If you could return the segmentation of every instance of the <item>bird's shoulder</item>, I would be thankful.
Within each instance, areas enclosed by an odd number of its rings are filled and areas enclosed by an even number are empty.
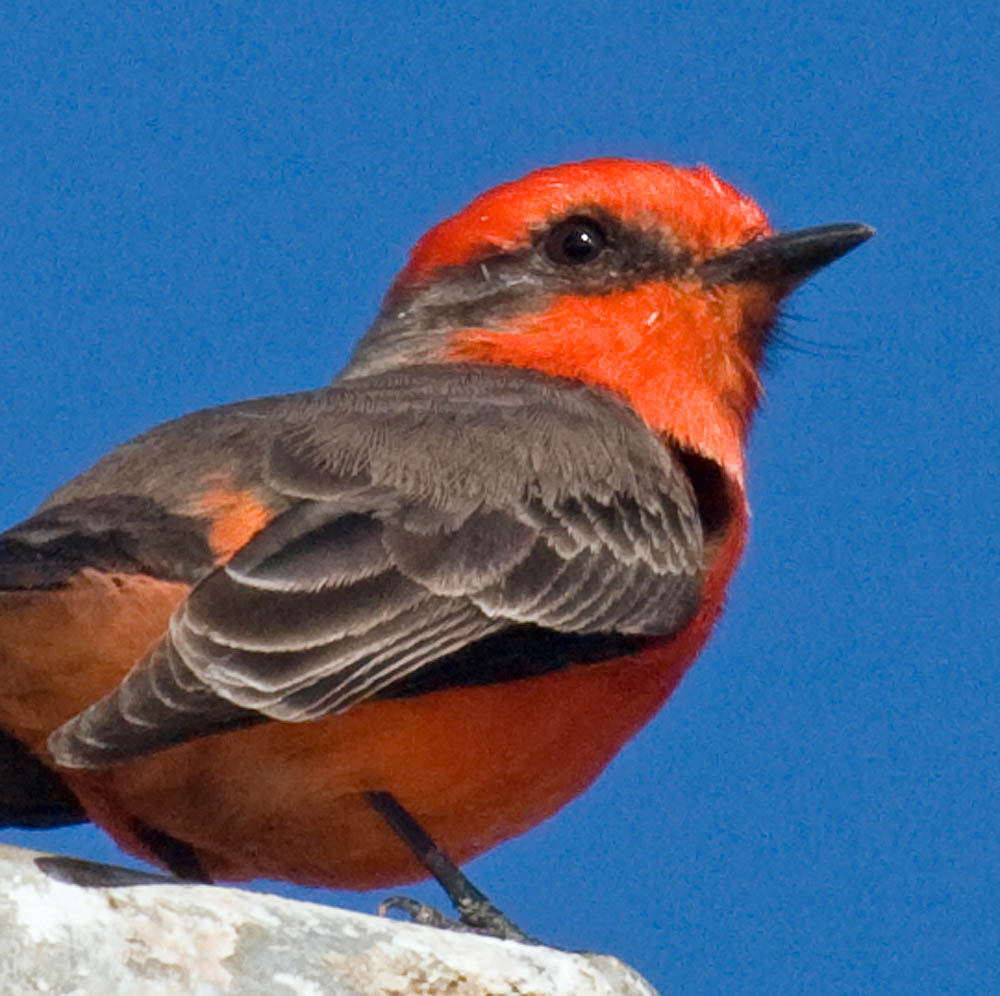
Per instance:
[[[391,493],[395,502],[466,515],[475,508],[503,507],[535,497],[550,507],[574,496],[591,496],[605,503],[617,495],[656,505],[665,497],[689,518],[695,515],[694,497],[677,456],[618,398],[583,384],[510,368],[444,365],[409,368],[338,381],[322,389],[255,399],[201,410],[160,425],[115,448],[88,470],[54,492],[31,518],[0,535],[0,585],[9,587],[57,585],[85,565],[140,572],[194,583],[299,502],[343,502],[347,495],[376,504]]]

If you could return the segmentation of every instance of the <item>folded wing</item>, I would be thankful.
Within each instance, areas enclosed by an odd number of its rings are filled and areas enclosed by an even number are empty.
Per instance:
[[[700,600],[704,543],[694,494],[679,459],[621,403],[582,386],[514,371],[425,368],[345,382],[311,399],[275,436],[265,470],[267,484],[292,505],[231,559],[199,584],[173,617],[168,634],[114,692],[56,731],[49,744],[59,764],[83,767],[111,764],[216,731],[267,719],[296,722],[315,719],[418,683],[450,661],[453,681],[478,646],[495,650],[509,635],[522,647],[544,648],[559,665],[596,657],[586,648],[670,635],[690,621]]]

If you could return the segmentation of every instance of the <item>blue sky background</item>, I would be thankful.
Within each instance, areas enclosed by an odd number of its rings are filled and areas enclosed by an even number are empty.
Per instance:
[[[47,3],[8,9],[0,42],[0,395],[0,524],[11,524],[118,441],[192,408],[325,383],[344,361],[414,239],[481,190],[538,166],[602,153],[706,164],[759,199],[781,227],[860,219],[878,227],[879,237],[832,267],[792,299],[786,330],[810,343],[775,350],[751,450],[752,544],[713,642],[663,712],[624,752],[592,790],[550,822],[471,864],[472,877],[518,922],[552,943],[619,954],[666,994],[999,992],[998,706],[997,291],[998,36],[993,5],[936,3],[645,3],[373,4],[301,3],[129,5]],[[92,829],[3,836],[4,841],[120,861],[108,839]],[[275,889],[372,912],[379,896]],[[437,902],[431,885],[409,891]]]

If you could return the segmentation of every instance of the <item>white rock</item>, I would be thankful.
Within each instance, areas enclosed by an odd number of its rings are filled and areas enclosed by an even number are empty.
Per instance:
[[[656,996],[654,990],[633,971],[611,957],[576,954],[440,930],[229,888],[181,884],[165,878],[0,845],[0,994],[79,996],[213,996],[220,993],[254,996],[537,996]]]

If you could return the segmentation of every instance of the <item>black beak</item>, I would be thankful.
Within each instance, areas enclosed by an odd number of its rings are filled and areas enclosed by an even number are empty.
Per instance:
[[[839,258],[874,235],[875,229],[860,223],[846,223],[815,227],[756,240],[708,260],[700,266],[698,271],[706,285],[745,282],[756,282],[779,286],[790,290],[820,269]]]

